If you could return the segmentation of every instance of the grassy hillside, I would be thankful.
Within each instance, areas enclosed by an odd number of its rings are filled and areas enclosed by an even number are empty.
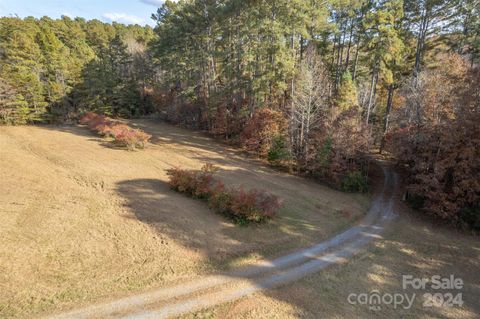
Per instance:
[[[272,256],[325,239],[356,221],[366,210],[369,201],[365,196],[344,194],[303,179],[274,171],[197,133],[149,121],[138,121],[131,123],[153,135],[153,144],[140,153],[113,148],[84,128],[74,126],[16,127],[0,127],[0,144],[2,165],[0,169],[0,226],[0,283],[0,317],[29,317],[34,314],[69,308],[101,299],[183,280],[266,256]],[[243,185],[247,188],[265,189],[286,201],[278,217],[268,223],[256,226],[241,227],[214,213],[203,203],[177,194],[169,189],[165,170],[172,167],[200,168],[207,161],[220,167],[219,177],[228,185]]]

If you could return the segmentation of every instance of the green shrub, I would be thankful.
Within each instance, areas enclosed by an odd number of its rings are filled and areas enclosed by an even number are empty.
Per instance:
[[[359,171],[353,171],[348,174],[342,181],[341,188],[343,191],[350,192],[366,192],[368,189],[368,183],[366,177]]]
[[[466,224],[470,227],[475,230],[480,231],[480,202],[479,202],[474,205],[469,206],[464,208],[460,211],[460,219]]]
[[[319,176],[325,176],[330,167],[331,163],[331,158],[333,151],[333,139],[330,137],[328,137],[323,144],[318,150],[316,155],[316,159],[318,167],[317,169]]]
[[[276,135],[272,140],[272,144],[268,152],[267,157],[268,161],[273,164],[276,164],[281,161],[289,159],[289,155],[290,155],[288,150],[286,141],[284,136],[280,135]]]
[[[407,200],[407,202],[412,208],[417,209],[421,209],[424,207],[425,203],[425,197],[417,195],[413,195],[409,194],[409,195],[406,200]]]
[[[224,189],[222,190],[218,190],[212,193],[208,200],[209,206],[212,209],[220,214],[225,215],[227,216],[231,214],[231,207],[233,198],[232,193]]]

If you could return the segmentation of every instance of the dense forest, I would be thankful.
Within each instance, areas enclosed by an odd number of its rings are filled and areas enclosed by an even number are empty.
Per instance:
[[[146,88],[151,86],[149,74],[151,69],[147,64],[146,50],[147,44],[155,37],[152,28],[137,26],[127,26],[115,23],[107,24],[97,20],[87,21],[81,18],[71,19],[67,17],[57,20],[45,17],[39,19],[0,18],[0,56],[1,60],[0,71],[0,122],[15,124],[60,121],[67,119],[82,110],[93,110],[103,113],[124,116],[136,116],[153,110],[146,98]]]
[[[155,28],[103,23],[97,20],[34,18],[0,18],[0,122],[7,124],[73,121],[85,112],[90,111],[116,117],[136,117],[156,112],[170,122],[204,130],[269,160],[273,164],[321,179],[347,191],[361,191],[367,188],[368,153],[372,150],[388,151],[395,157],[406,176],[409,202],[444,221],[480,228],[480,7],[479,0],[383,0],[274,0],[252,1],[228,0],[185,0],[176,2],[168,1],[154,14]]]

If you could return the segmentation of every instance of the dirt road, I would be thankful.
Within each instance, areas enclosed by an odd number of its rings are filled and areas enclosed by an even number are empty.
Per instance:
[[[381,238],[381,234],[386,224],[395,217],[394,204],[395,190],[398,186],[397,175],[383,166],[384,178],[384,183],[381,191],[376,194],[369,212],[359,224],[331,238],[312,247],[270,261],[263,260],[235,270],[218,275],[210,276],[194,281],[107,303],[93,306],[52,317],[52,319],[81,318],[114,318],[147,319],[174,317],[189,312],[227,302],[264,290],[284,285],[310,274],[317,272],[330,265],[343,263],[351,256],[357,253],[372,240]]]

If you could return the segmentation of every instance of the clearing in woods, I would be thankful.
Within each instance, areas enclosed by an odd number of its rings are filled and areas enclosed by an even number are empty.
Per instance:
[[[308,180],[275,171],[245,156],[198,133],[150,120],[138,120],[131,123],[153,135],[152,143],[145,151],[133,152],[112,148],[85,128],[74,126],[0,127],[1,166],[0,171],[0,239],[0,317],[22,317],[65,310],[151,288],[178,283],[263,258],[270,258],[317,243],[345,229],[365,214],[369,203],[368,196],[341,193]],[[219,177],[228,185],[243,185],[247,188],[264,189],[284,199],[284,206],[277,217],[266,224],[239,227],[209,210],[206,204],[170,191],[165,170],[174,166],[192,169],[199,169],[206,161],[220,167]]]

